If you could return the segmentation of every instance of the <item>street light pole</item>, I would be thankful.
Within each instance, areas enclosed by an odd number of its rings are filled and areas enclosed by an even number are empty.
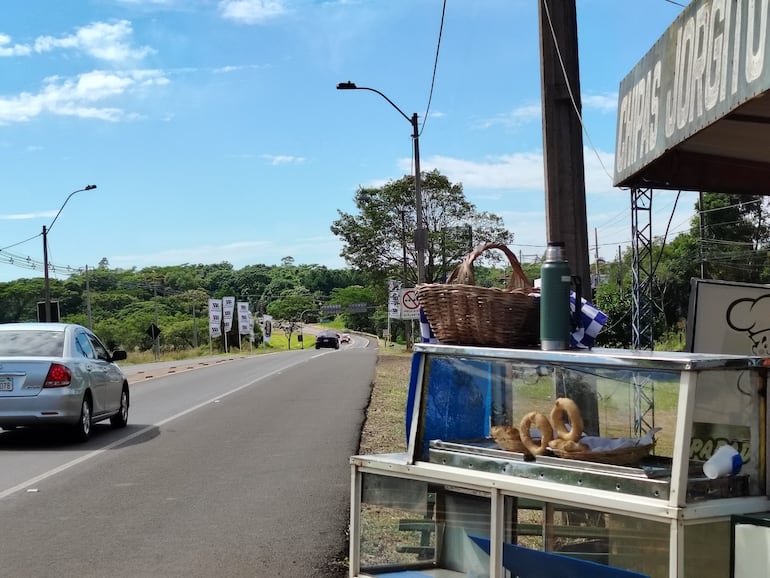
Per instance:
[[[377,89],[366,87],[359,87],[354,83],[349,81],[336,84],[338,90],[367,90],[379,94],[412,125],[412,131],[415,172],[415,200],[416,228],[414,234],[414,242],[417,258],[416,257],[418,283],[425,283],[425,251],[427,243],[427,232],[424,226],[422,198],[419,146],[419,131],[418,116],[416,112],[409,118],[391,99]]]
[[[48,250],[47,236],[66,204],[73,195],[79,192],[96,189],[96,185],[87,185],[86,187],[76,190],[69,194],[59,209],[53,220],[47,227],[44,224],[42,230],[44,265],[44,322],[50,322],[51,318],[51,307]]]

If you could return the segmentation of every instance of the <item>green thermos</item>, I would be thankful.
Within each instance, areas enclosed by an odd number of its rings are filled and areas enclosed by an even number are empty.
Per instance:
[[[540,337],[542,350],[568,350],[570,343],[570,328],[571,324],[570,303],[571,274],[569,265],[565,258],[563,242],[549,242],[541,270],[540,303]]]

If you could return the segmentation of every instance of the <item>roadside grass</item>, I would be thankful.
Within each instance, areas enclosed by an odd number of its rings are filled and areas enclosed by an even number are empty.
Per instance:
[[[375,380],[366,414],[359,447],[359,453],[364,454],[406,452],[405,423],[405,411],[411,364],[411,352],[399,347],[387,347],[381,341],[378,354]]]
[[[229,344],[227,354],[223,352],[220,345],[210,348],[208,344],[193,348],[181,350],[161,350],[160,359],[155,359],[153,351],[129,351],[127,360],[121,363],[127,365],[151,363],[155,361],[173,361],[217,355],[256,355],[282,351],[313,348],[315,344],[315,336],[307,333],[303,334],[303,342],[298,341],[296,332],[292,337],[290,345],[286,334],[274,332],[269,344],[256,344],[252,345],[246,340],[242,341],[240,349],[237,343]]]

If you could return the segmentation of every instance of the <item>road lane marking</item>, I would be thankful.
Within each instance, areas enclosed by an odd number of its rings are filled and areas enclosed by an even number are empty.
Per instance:
[[[308,359],[302,359],[290,365],[264,375],[253,381],[236,387],[224,393],[219,394],[207,400],[151,425],[113,442],[102,448],[90,452],[27,480],[5,490],[0,491],[0,500],[43,481],[110,450],[126,443],[154,429],[159,428],[177,419],[218,401],[230,395],[252,386],[266,379],[279,374],[288,369],[301,364],[307,363]]]

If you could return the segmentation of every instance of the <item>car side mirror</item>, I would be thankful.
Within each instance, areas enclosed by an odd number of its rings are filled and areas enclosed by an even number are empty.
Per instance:
[[[124,350],[116,350],[111,353],[111,360],[112,362],[119,361],[127,359],[127,352]]]

